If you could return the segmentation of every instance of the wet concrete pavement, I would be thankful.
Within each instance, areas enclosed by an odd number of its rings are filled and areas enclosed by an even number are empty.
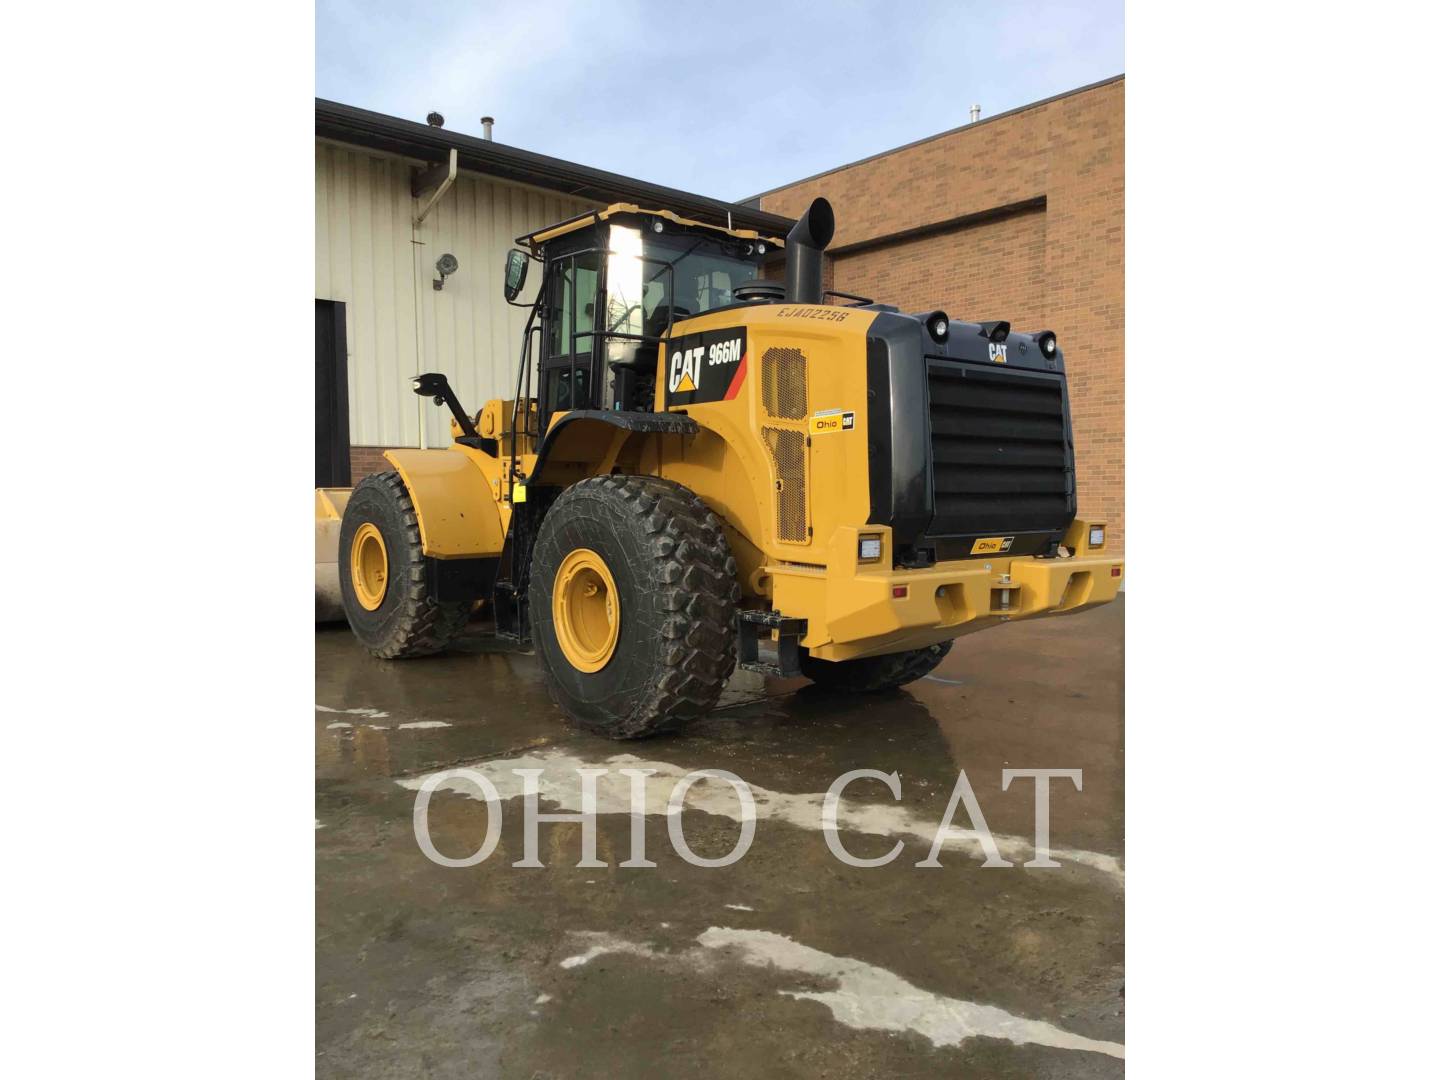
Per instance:
[[[545,693],[534,658],[475,633],[447,656],[394,664],[370,659],[343,628],[317,630],[317,1074],[323,1077],[909,1076],[1096,1077],[1123,1073],[1123,913],[1122,600],[1077,616],[1009,625],[961,639],[935,675],[889,696],[837,698],[794,683],[737,675],[722,709],[676,737],[617,744],[571,729]],[[479,866],[444,868],[426,859],[413,834],[414,786],[436,771],[471,766],[495,780],[503,795],[519,790],[510,767],[545,767],[542,813],[564,808],[575,765],[655,768],[645,850],[656,868],[630,868],[630,818],[602,799],[597,846],[604,868],[582,868],[579,823],[539,824],[540,869],[513,867],[523,854],[523,800],[505,799],[498,848]],[[689,865],[671,847],[662,803],[679,774],[724,768],[753,786],[760,812],[751,849],[736,865],[712,869]],[[918,868],[963,767],[992,833],[1012,841],[1013,868],[984,868],[973,846],[947,846],[937,868]],[[902,841],[902,854],[883,868],[848,867],[831,855],[817,821],[824,792],[842,772],[862,768],[898,772],[904,791],[898,803],[878,780],[848,787],[839,838],[856,857],[879,857]],[[478,849],[487,829],[486,804],[463,790],[439,790],[429,806],[430,835],[440,853],[459,859]],[[740,832],[728,785],[706,781],[692,791],[683,834],[698,856],[728,853]],[[1034,834],[1034,782],[1022,779],[1001,791],[1002,768],[1081,768],[1085,787],[1052,783],[1051,838],[1060,869],[1023,868]]]

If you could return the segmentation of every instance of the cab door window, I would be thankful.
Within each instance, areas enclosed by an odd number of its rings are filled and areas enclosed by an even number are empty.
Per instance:
[[[599,258],[597,253],[588,253],[559,261],[551,279],[547,307],[545,382],[544,388],[547,412],[555,412],[594,407],[590,391],[590,371],[595,343],[595,324]]]
[[[564,260],[552,278],[549,302],[548,337],[548,354],[550,358],[570,357],[573,352],[588,357],[592,351],[598,270],[598,255],[592,253]]]

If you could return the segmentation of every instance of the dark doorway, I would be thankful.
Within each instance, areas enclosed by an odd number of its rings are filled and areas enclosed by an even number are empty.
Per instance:
[[[317,299],[315,303],[316,319],[316,460],[315,487],[347,487],[351,485],[348,412],[347,356],[344,303]]]

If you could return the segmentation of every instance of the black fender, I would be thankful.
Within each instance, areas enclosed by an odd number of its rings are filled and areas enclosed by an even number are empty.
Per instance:
[[[546,465],[551,461],[599,461],[614,445],[617,431],[639,434],[669,434],[691,437],[700,431],[698,423],[688,416],[676,413],[629,412],[608,410],[574,410],[564,414],[552,424],[539,448],[529,484],[543,484]]]

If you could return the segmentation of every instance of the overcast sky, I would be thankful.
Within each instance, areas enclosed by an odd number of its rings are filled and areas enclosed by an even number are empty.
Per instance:
[[[433,108],[445,115],[447,128],[479,136],[481,116],[495,116],[495,141],[705,195],[734,201],[967,122],[972,103],[987,116],[1123,72],[1123,2],[877,0],[698,2],[691,0],[523,0],[416,5],[370,0],[317,0],[317,96],[419,121]]]

